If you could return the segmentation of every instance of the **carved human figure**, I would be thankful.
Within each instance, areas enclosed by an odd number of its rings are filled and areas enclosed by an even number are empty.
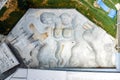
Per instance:
[[[40,17],[40,21],[45,24],[54,24],[55,23],[55,19],[56,15],[53,13],[49,12],[45,12],[41,14]]]
[[[57,45],[56,40],[55,42],[52,38],[48,38],[44,43],[44,45],[40,50],[38,56],[39,63],[40,67],[57,67],[57,61],[58,61],[56,57],[55,58],[55,54],[57,47]]]
[[[72,47],[77,43],[74,41],[60,41],[58,44],[56,56],[57,57],[59,61],[58,62],[58,67],[68,67],[70,58],[71,56],[71,51]]]
[[[33,68],[39,67],[39,61],[37,57],[41,48],[41,47],[44,45],[40,44],[36,46],[31,50],[30,55],[32,60],[29,64],[30,67],[35,67]]]
[[[72,55],[70,59],[70,65],[68,66],[73,67],[98,67],[98,66],[95,61],[95,55],[92,48],[84,41],[81,40],[81,41],[74,46],[71,51],[72,51],[72,54],[70,55]]]
[[[89,30],[86,30],[83,35],[83,37],[88,44],[93,48],[96,58],[96,63],[97,63],[99,67],[114,67],[115,66],[113,62],[112,64],[113,54],[114,56],[113,52],[115,51],[114,46],[111,46],[107,47],[109,46],[104,46],[108,44],[110,45],[110,44],[113,45],[113,43],[114,43],[112,38],[110,39],[109,35],[106,35],[105,31],[104,31],[101,29],[97,27],[95,27]],[[107,49],[110,48],[110,50]]]
[[[55,14],[51,12],[43,12],[40,16],[40,21],[44,24],[50,25],[50,24],[54,24],[54,28],[55,26],[58,27],[59,26],[60,28],[61,22],[61,21],[59,17]],[[53,26],[51,26],[51,27],[52,27]]]
[[[72,19],[70,15],[68,13],[64,13],[60,15],[61,20],[62,24],[66,26],[71,24]]]

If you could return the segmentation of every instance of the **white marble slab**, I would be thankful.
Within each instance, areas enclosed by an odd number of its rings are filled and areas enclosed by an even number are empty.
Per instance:
[[[45,67],[49,68],[54,67],[79,67],[77,68],[84,67],[115,67],[115,55],[117,52],[115,48],[116,43],[114,38],[108,34],[103,29],[96,25],[76,10],[74,9],[29,9],[14,28],[9,34],[7,37],[8,41],[17,49],[21,56],[25,64],[29,67],[45,68]]]
[[[11,78],[11,76],[5,79],[6,80],[58,80],[58,79],[62,80],[66,80],[66,71],[58,71],[46,70],[32,69],[25,69],[19,68],[12,76]]]
[[[120,73],[105,73],[91,72],[69,72],[67,73],[68,77],[67,75],[68,79],[66,80],[119,80],[120,78]]]
[[[111,73],[107,72],[86,72],[78,71],[80,72],[76,71],[78,72],[69,71],[65,71],[51,70],[47,70],[33,69],[21,69],[23,68],[19,69],[13,74],[17,74],[16,73],[20,75],[23,74],[25,73],[23,72],[27,72],[27,75],[24,75],[27,77],[16,77],[18,76],[14,77],[14,76],[10,78],[4,79],[7,80],[119,80],[120,78],[120,73],[116,73],[112,72]],[[18,72],[19,71],[21,72]]]

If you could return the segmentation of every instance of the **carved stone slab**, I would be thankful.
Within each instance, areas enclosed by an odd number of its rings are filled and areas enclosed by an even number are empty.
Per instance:
[[[23,60],[25,64],[29,67],[34,67],[43,68],[48,67],[46,68],[53,67],[115,67],[115,55],[116,51],[114,47],[115,47],[115,39],[98,26],[85,17],[75,9],[29,9],[14,28],[9,34],[7,37],[8,41],[17,49]]]

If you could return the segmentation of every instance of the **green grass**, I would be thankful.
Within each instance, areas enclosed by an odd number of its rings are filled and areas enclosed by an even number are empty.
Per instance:
[[[111,8],[116,9],[115,7],[115,3],[117,3],[112,1],[113,0],[106,1],[108,0],[104,0],[104,2],[107,6]]]
[[[91,0],[86,1],[84,0],[80,0],[83,4],[84,2],[84,6],[85,6],[89,9],[87,10],[84,9],[84,13],[82,13],[86,16],[92,21],[101,27],[114,37],[116,36],[116,24],[115,26],[116,22],[116,18],[112,19],[107,16],[108,13],[103,11],[101,8],[96,8],[93,6],[93,2],[95,1]],[[81,6],[79,9],[80,13],[81,11],[80,12],[81,8]],[[110,5],[111,1],[110,3],[108,0],[107,4],[109,2]],[[90,13],[89,14],[89,15],[86,14]]]
[[[73,0],[49,0],[45,3],[47,4],[42,4],[44,0],[27,0],[27,3],[29,4],[26,4],[30,6],[28,7],[35,8],[75,8],[89,19],[105,30],[108,32],[106,33],[108,33],[114,37],[116,36],[116,17],[113,19],[112,19],[107,16],[108,14],[108,13],[104,11],[100,8],[95,8],[93,5],[93,4],[95,0],[75,0],[77,1]],[[17,12],[13,12],[10,16],[10,18],[9,18],[4,22],[8,23],[8,27],[10,25],[9,29],[10,28],[11,30],[13,26],[14,28],[14,26],[21,17],[23,15],[22,10],[21,10]],[[120,0],[104,0],[105,4],[107,5],[111,8],[115,9],[115,4],[119,2],[120,2]]]
[[[64,3],[69,3],[71,1],[69,0],[48,0],[48,4],[54,4],[52,5]]]
[[[24,14],[26,11],[25,10],[21,10],[20,6],[16,11],[12,12],[6,20],[2,21],[0,21],[0,34],[4,34],[7,35],[16,24]],[[5,8],[4,6],[0,12],[0,16],[2,16],[7,9],[6,7]],[[23,3],[22,2],[22,4],[23,4]],[[26,9],[26,8],[25,7],[25,9]]]

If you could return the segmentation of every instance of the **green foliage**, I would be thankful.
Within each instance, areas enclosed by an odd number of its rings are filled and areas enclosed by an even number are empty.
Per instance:
[[[69,4],[70,0],[48,0],[48,4],[53,4],[54,5],[58,4],[63,3]]]
[[[0,34],[8,34],[8,33],[17,23],[23,15],[24,13],[24,11],[16,11],[12,12],[9,16],[11,16],[4,21],[0,22]]]
[[[0,17],[2,17],[4,13],[7,9],[6,7],[3,7],[0,12]]]
[[[39,7],[44,0],[26,0],[28,4],[28,6],[33,8],[36,7],[36,8]]]
[[[116,24],[115,26],[116,22],[116,17],[113,19],[112,19],[107,16],[108,14],[109,13],[105,12],[100,8],[95,8],[93,5],[94,1],[92,0],[87,1],[83,0],[79,0],[85,5],[80,6],[80,5],[77,6],[77,10],[83,14],[84,15],[88,17],[86,18],[88,18],[99,26],[103,28],[106,32],[110,34],[114,37],[116,36]]]
[[[7,25],[8,26],[6,22],[4,21],[1,22],[0,20],[0,34],[8,34],[5,32],[9,32],[6,30],[8,29]],[[4,26],[4,27],[3,28],[3,26]]]
[[[104,0],[104,3],[111,8],[116,9],[115,6],[114,1],[111,0],[111,1]]]
[[[18,7],[21,9],[28,9],[29,7],[27,6],[29,6],[27,1],[25,0],[18,0]]]

